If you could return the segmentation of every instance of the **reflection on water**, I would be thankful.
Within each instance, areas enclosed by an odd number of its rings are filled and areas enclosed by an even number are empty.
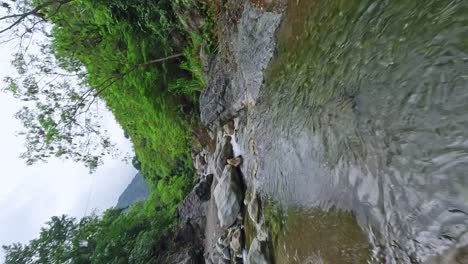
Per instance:
[[[266,83],[256,107],[249,114],[249,124],[255,140],[258,159],[258,179],[265,195],[292,207],[325,209],[336,208],[352,211],[360,227],[351,224],[350,216],[337,217],[338,213],[307,216],[292,214],[286,219],[290,237],[311,235],[305,244],[287,238],[286,251],[291,258],[293,249],[305,257],[310,250],[313,254],[308,257],[347,259],[340,252],[354,251],[353,240],[362,245],[358,236],[343,234],[364,232],[374,248],[381,248],[386,263],[404,263],[422,261],[451,247],[468,228],[468,1],[420,0],[365,1],[339,0],[291,0],[279,36],[278,52],[268,70]],[[354,263],[351,255],[348,261],[330,261],[324,263]],[[313,239],[317,235],[322,239]]]

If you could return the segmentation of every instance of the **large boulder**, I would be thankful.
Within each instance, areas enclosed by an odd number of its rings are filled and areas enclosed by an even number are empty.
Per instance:
[[[252,241],[247,257],[247,264],[267,264],[271,263],[270,260],[270,254],[268,245],[266,241],[262,241],[257,238],[256,238]]]
[[[226,228],[234,224],[241,209],[241,201],[243,201],[243,191],[242,193],[240,174],[239,176],[238,170],[230,165],[226,165],[219,183],[216,187],[214,191],[214,195],[215,201],[218,211],[218,217],[220,224],[222,228]]]
[[[209,77],[208,84],[202,92],[200,98],[200,104],[201,118],[202,122],[210,127],[216,127],[222,124],[236,116],[240,110],[249,105],[254,105],[259,95],[264,79],[264,72],[273,55],[275,49],[276,41],[274,40],[276,31],[281,21],[281,13],[273,12],[266,12],[262,8],[252,5],[250,1],[246,1],[241,19],[239,22],[239,29],[231,39],[229,47],[224,47],[237,59],[233,60],[227,60],[219,55],[214,59],[209,71]]]

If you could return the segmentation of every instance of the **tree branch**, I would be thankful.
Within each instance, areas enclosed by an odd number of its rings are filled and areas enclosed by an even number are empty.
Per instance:
[[[20,14],[7,15],[7,16],[0,17],[0,21],[13,18],[17,18],[14,22],[5,28],[0,30],[0,34],[1,34],[11,29],[22,22],[26,18],[31,15],[38,15],[40,11],[47,7],[52,5],[55,4],[59,4],[59,8],[63,5],[72,1],[74,0],[70,0],[56,1],[52,1],[46,2],[37,6],[33,9],[27,12]]]

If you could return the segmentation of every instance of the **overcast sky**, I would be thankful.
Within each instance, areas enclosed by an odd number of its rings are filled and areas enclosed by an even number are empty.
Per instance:
[[[115,205],[119,196],[137,172],[131,165],[118,160],[107,159],[104,164],[92,176],[84,166],[70,161],[52,160],[45,164],[26,166],[24,161],[18,157],[24,149],[23,138],[16,136],[22,125],[13,117],[22,104],[8,94],[0,91],[0,245],[9,244],[16,242],[26,243],[38,235],[41,226],[53,215],[67,214],[79,218],[91,212],[94,208],[100,211]],[[107,114],[103,123],[112,134],[111,136],[122,150],[133,151],[130,142],[124,138],[122,129],[115,121],[111,114]],[[0,45],[0,81],[13,70],[10,65],[10,52],[7,47]],[[3,263],[4,255],[0,249],[0,263]]]

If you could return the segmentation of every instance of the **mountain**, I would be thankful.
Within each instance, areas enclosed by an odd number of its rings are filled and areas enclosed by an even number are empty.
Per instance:
[[[120,196],[117,203],[116,208],[120,208],[124,209],[130,206],[138,201],[145,201],[148,197],[150,193],[150,189],[143,176],[139,171],[135,176],[131,182]]]

